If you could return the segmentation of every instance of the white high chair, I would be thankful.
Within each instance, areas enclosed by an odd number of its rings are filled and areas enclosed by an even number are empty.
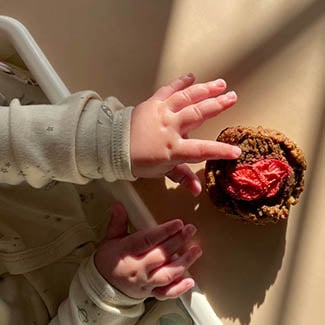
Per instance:
[[[71,94],[49,62],[27,29],[18,21],[10,17],[0,16],[0,60],[5,59],[17,53],[40,86],[43,91],[51,103],[56,103]],[[107,187],[114,197],[116,199],[123,203],[127,210],[131,222],[136,229],[140,229],[150,227],[156,225],[156,221],[141,199],[138,194],[130,183],[126,181],[118,181],[112,184],[107,183]],[[195,324],[204,325],[222,325],[222,323],[215,313],[205,297],[196,286],[180,298],[186,309],[193,319]]]

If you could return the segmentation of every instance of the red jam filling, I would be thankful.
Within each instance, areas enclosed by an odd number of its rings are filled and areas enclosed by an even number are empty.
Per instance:
[[[238,200],[252,201],[262,198],[271,198],[277,193],[284,182],[292,172],[292,170],[288,163],[280,160],[267,158],[260,160],[252,164],[242,164],[227,170],[223,186],[226,192],[232,197]]]

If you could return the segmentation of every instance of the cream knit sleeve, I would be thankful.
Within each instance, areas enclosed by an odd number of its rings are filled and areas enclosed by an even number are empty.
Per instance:
[[[93,255],[82,263],[70,286],[69,297],[61,304],[57,315],[50,323],[50,325],[79,325],[87,323],[95,324],[126,325],[131,325],[136,324],[139,318],[144,313],[144,307],[143,300],[137,299],[133,299],[124,295],[108,283],[98,272],[94,264]]]
[[[72,95],[59,104],[55,105],[30,105],[24,106],[16,99],[12,101],[9,107],[0,107],[0,183],[16,184],[25,181],[34,187],[41,187],[53,180],[84,184],[90,180],[103,177],[110,182],[120,179],[134,180],[131,170],[131,165],[129,151],[130,123],[132,107],[125,107],[116,99],[112,97],[102,101],[96,93],[89,91],[84,91]]]

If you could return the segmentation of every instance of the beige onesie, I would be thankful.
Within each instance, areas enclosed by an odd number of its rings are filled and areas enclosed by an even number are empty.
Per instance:
[[[105,229],[112,200],[107,182],[113,182],[118,179],[134,180],[130,166],[129,147],[131,107],[125,107],[116,99],[112,97],[102,101],[95,92],[85,91],[72,95],[59,105],[21,105],[18,100],[13,100],[9,106],[0,106],[0,324],[166,324],[192,324],[192,320],[185,311],[179,300],[146,303],[146,308],[143,301],[129,298],[111,286],[98,273],[93,262],[93,252]]]

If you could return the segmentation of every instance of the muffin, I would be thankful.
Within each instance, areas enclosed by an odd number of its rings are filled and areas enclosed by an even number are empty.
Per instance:
[[[300,195],[304,188],[304,172],[306,168],[306,162],[303,151],[292,141],[282,133],[275,130],[258,127],[249,127],[237,126],[224,129],[216,140],[238,146],[243,150],[241,156],[235,160],[208,160],[205,167],[206,189],[213,203],[220,209],[227,213],[238,217],[242,220],[259,224],[265,224],[287,219],[289,214],[290,206],[296,204]]]

